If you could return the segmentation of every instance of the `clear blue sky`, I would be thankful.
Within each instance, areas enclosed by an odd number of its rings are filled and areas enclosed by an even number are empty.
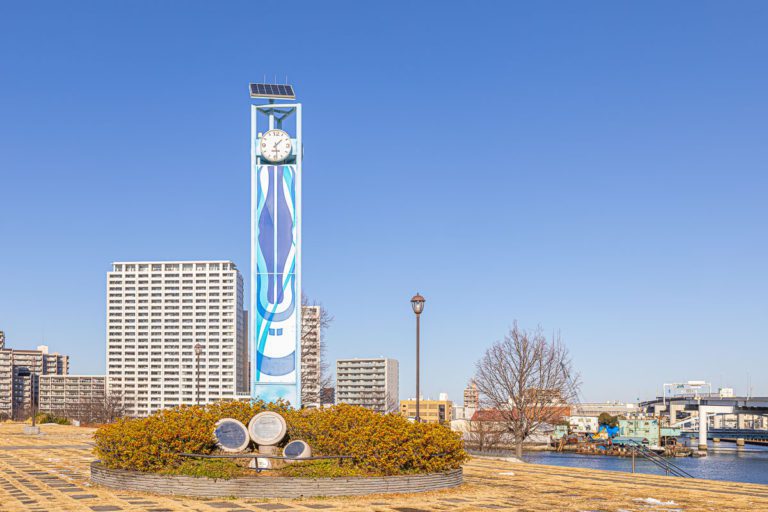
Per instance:
[[[764,2],[378,2],[25,2],[0,6],[0,323],[13,347],[30,347],[44,341],[54,350],[71,354],[73,373],[104,373],[105,275],[113,260],[226,258],[234,260],[249,279],[249,81],[288,76],[305,106],[304,285],[309,296],[323,302],[336,318],[327,338],[331,358],[386,355],[400,360],[402,397],[414,394],[414,320],[408,300],[417,290],[424,294],[422,390],[429,396],[445,390],[457,401],[481,353],[517,319],[523,327],[560,330],[584,379],[583,396],[589,400],[649,398],[670,380],[705,379],[746,392],[749,377],[756,393],[768,394],[768,241],[768,5]]]

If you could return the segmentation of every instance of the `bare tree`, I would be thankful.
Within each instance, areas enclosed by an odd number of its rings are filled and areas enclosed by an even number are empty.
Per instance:
[[[319,303],[315,301],[310,302],[306,295],[302,295],[301,364],[302,369],[301,384],[302,403],[322,405],[320,390],[333,386],[333,379],[329,369],[325,339],[325,334],[334,317]]]
[[[500,446],[506,429],[504,425],[500,425],[498,422],[485,420],[478,417],[477,419],[472,419],[468,421],[467,430],[465,435],[465,439],[468,446],[481,452],[491,450]]]
[[[481,406],[492,408],[515,444],[516,455],[521,457],[523,442],[543,425],[552,424],[569,414],[569,404],[574,401],[579,387],[578,377],[574,374],[568,351],[562,343],[558,333],[548,342],[540,328],[533,332],[521,330],[516,322],[504,339],[493,344],[476,364],[475,380],[480,394]]]
[[[65,405],[59,407],[55,407],[45,411],[57,416],[89,424],[99,424],[110,423],[115,421],[124,415],[123,401],[122,396],[113,391],[106,395],[102,394],[94,394],[91,396],[84,396],[76,401],[69,402]]]

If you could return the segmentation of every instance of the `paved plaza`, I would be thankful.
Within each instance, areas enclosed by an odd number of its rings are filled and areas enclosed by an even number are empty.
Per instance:
[[[456,489],[413,495],[386,495],[347,498],[290,500],[203,500],[116,491],[89,485],[89,463],[95,459],[91,453],[93,429],[64,426],[44,425],[40,436],[24,436],[20,424],[0,423],[0,511],[151,511],[197,511],[202,512],[338,510],[342,511],[423,512],[435,510],[603,511],[704,510],[768,510],[768,486],[671,478],[517,463],[475,458],[465,466],[465,484]]]

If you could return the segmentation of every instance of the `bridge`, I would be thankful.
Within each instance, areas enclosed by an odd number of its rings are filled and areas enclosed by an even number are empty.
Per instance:
[[[655,415],[669,414],[670,425],[681,428],[698,426],[699,450],[707,450],[706,440],[715,438],[727,440],[735,439],[741,439],[756,443],[768,443],[768,429],[747,428],[745,419],[749,416],[768,416],[768,397],[722,397],[718,395],[699,395],[695,396],[684,396],[658,397],[654,400],[643,402],[639,405]],[[719,415],[736,415],[736,429],[723,428],[709,429],[710,419]],[[690,416],[682,421],[677,421],[678,413],[686,413]],[[698,421],[703,417],[707,421]]]

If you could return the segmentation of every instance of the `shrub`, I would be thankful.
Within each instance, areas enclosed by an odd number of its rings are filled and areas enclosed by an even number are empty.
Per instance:
[[[222,401],[205,406],[183,406],[159,411],[148,417],[132,419],[124,418],[114,423],[100,427],[94,435],[96,443],[95,453],[106,466],[113,468],[146,471],[157,471],[180,466],[185,459],[180,453],[210,454],[216,450],[216,443],[213,433],[215,424],[219,419],[228,417],[237,419],[246,425],[254,415],[265,410],[272,410],[283,413],[288,409],[284,403],[268,404],[258,401],[252,403],[239,401]]]
[[[67,418],[55,416],[56,415],[46,412],[43,412],[36,414],[35,419],[38,424],[51,423],[62,425],[70,425],[70,422]]]
[[[165,474],[180,475],[202,478],[227,479],[243,476],[252,471],[247,469],[230,459],[193,459],[189,458],[182,461],[178,467],[166,469],[160,472]]]
[[[276,476],[283,476],[309,478],[327,478],[367,476],[367,472],[347,461],[340,464],[335,460],[315,460],[317,461],[298,462],[290,464],[269,474]]]
[[[286,414],[290,439],[304,439],[311,447],[314,455],[352,455],[356,466],[371,473],[388,475],[401,473],[434,472],[457,468],[467,459],[460,433],[452,432],[448,427],[436,424],[413,423],[401,416],[393,414],[383,415],[361,407],[342,404],[329,409],[290,410]]]
[[[598,418],[598,424],[603,425],[607,425],[611,427],[615,427],[619,424],[617,416],[613,416],[609,413],[603,411]]]
[[[314,455],[349,455],[355,457],[339,468],[338,464],[297,464],[280,471],[293,476],[322,476],[331,473],[347,476],[355,474],[373,474],[384,475],[442,471],[459,467],[467,458],[459,434],[442,425],[412,423],[397,414],[382,415],[358,406],[340,405],[329,409],[291,410],[283,403],[245,402],[217,402],[206,406],[184,406],[160,411],[146,418],[124,419],[97,429],[95,453],[106,466],[112,468],[206,476],[213,473],[218,478],[234,477],[242,466],[231,463],[191,462],[190,458],[180,457],[180,453],[210,454],[217,450],[213,433],[215,424],[220,418],[231,417],[247,424],[254,415],[265,410],[273,410],[285,416],[288,427],[287,440],[304,439],[311,447]]]

